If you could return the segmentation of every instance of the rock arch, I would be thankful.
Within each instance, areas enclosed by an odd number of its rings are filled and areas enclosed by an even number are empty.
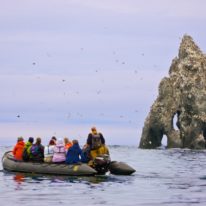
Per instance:
[[[186,35],[185,34],[180,45],[178,57],[173,60],[169,72],[169,77],[164,77],[159,84],[159,93],[157,98],[153,104],[149,113],[145,121],[139,146],[141,148],[155,148],[160,146],[163,136],[166,135],[168,140],[168,147],[171,148],[177,147],[179,148],[183,147],[199,149],[205,148],[206,134],[206,56],[201,51],[190,36]],[[177,120],[176,123],[177,129],[174,125],[174,120],[175,116]]]

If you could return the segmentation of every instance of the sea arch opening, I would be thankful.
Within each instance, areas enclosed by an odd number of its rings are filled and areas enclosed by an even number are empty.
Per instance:
[[[168,143],[168,139],[166,135],[164,134],[162,138],[161,144],[163,147],[167,147]]]

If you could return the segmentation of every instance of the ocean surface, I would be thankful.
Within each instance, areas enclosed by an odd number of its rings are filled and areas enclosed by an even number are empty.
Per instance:
[[[124,206],[132,206],[141,205],[145,206],[164,205],[184,206],[195,205],[206,205],[206,151],[200,151],[176,149],[171,149],[143,150],[136,147],[118,146],[109,146],[112,160],[123,161],[127,163],[136,169],[136,174],[129,176],[118,176],[109,174],[105,176],[89,177],[66,177],[58,176],[28,175],[17,173],[11,173],[3,171],[1,163],[0,170],[0,197],[1,205],[29,206],[76,205],[81,205],[89,206],[93,205]],[[0,147],[0,157],[2,158],[4,152],[10,150],[12,147]]]

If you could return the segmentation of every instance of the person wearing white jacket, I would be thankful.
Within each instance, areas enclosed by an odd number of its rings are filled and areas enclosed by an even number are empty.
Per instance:
[[[54,152],[55,142],[52,138],[49,143],[49,145],[44,147],[44,162],[50,163],[50,161],[51,163],[53,158]]]

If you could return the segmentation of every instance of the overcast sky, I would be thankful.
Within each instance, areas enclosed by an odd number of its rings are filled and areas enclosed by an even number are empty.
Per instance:
[[[67,136],[71,139],[78,138],[83,145],[91,126],[95,125],[104,134],[108,144],[138,145],[145,119],[149,112],[151,106],[157,96],[159,82],[167,74],[173,58],[178,55],[178,48],[183,34],[190,34],[204,52],[206,51],[206,29],[205,25],[206,19],[206,0],[128,0],[42,0],[0,0],[0,115],[0,145],[11,144],[16,140],[17,136],[23,135],[26,140],[29,136],[42,137],[44,145],[53,134],[59,137]]]

